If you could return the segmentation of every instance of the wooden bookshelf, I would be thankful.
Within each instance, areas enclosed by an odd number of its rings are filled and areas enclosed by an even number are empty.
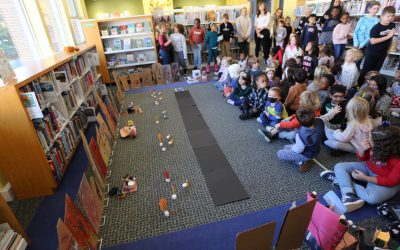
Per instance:
[[[29,114],[25,107],[20,93],[23,88],[30,86],[31,82],[46,74],[53,74],[55,69],[67,63],[71,63],[76,64],[75,60],[84,57],[88,51],[95,49],[95,45],[81,45],[78,52],[70,53],[59,53],[47,58],[37,61],[33,64],[27,65],[16,70],[17,79],[0,88],[0,135],[3,143],[0,144],[0,157],[1,161],[0,168],[4,173],[5,177],[9,181],[17,199],[25,199],[53,194],[58,184],[49,165],[47,157],[48,151],[44,148]],[[76,80],[70,83],[80,87],[80,95],[76,95],[76,106],[72,109],[65,109],[63,115],[66,121],[60,128],[60,132],[54,136],[54,140],[58,139],[66,129],[71,129],[70,121],[74,114],[78,111],[78,107],[88,100],[88,96],[97,89],[95,81],[90,83],[86,79],[86,74],[91,74],[95,80],[100,82],[98,75],[92,75],[97,73],[96,67],[90,67],[90,73],[83,69]],[[70,147],[69,156],[66,160],[65,168],[66,170],[75,152],[78,142],[72,147]],[[56,100],[62,104],[52,104],[50,105],[66,106],[60,91]],[[50,148],[55,147],[53,141]],[[47,107],[41,107],[43,111]]]
[[[12,229],[23,237],[28,243],[29,244],[30,242],[25,231],[21,225],[11,209],[1,195],[0,196],[0,224],[3,223],[8,223]]]
[[[99,71],[102,74],[104,83],[109,83],[113,82],[110,71],[114,70],[125,71],[130,68],[152,64],[157,60],[157,51],[155,46],[154,27],[152,15],[138,15],[138,16],[98,19],[89,19],[81,21],[82,26],[85,36],[87,42],[95,44],[99,55],[100,64]],[[137,32],[131,33],[127,32],[126,34],[111,34],[111,32],[107,35],[102,35],[101,33],[102,27],[108,27],[109,31],[112,26],[116,26],[140,23],[141,22],[150,22],[150,31]],[[112,50],[106,50],[104,44],[108,42],[109,48],[115,47],[109,43],[111,43],[116,40],[133,39],[139,39],[142,38],[151,38],[152,42],[152,46],[126,49],[127,48]],[[117,57],[117,61],[127,53],[130,53],[134,55],[134,62],[129,62],[124,64],[108,65],[106,60],[113,56]],[[148,59],[144,62],[138,62],[136,59],[136,54],[141,53],[154,55],[152,59]],[[124,47],[123,41],[121,46]]]

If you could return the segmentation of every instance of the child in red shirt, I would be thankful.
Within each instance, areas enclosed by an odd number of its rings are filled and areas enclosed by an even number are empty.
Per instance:
[[[347,208],[348,213],[363,206],[365,202],[372,204],[378,204],[386,201],[393,197],[397,192],[397,187],[400,183],[400,128],[384,122],[384,124],[379,126],[372,130],[371,135],[371,139],[365,139],[362,144],[366,151],[361,155],[357,154],[357,156],[362,162],[348,162],[336,164],[334,171],[325,171],[320,174],[322,178],[328,180],[333,181],[339,184],[342,195],[342,202]],[[366,185],[361,185],[353,180],[366,183]]]

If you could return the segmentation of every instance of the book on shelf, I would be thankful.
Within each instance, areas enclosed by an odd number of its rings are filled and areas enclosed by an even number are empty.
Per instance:
[[[152,32],[151,27],[151,25],[149,21],[145,21],[143,22],[144,32]]]
[[[61,96],[67,109],[70,114],[73,110],[78,104],[76,90],[72,84],[69,91],[63,91],[61,94]]]
[[[134,55],[132,54],[128,54],[126,55],[127,59],[127,63],[130,64],[134,63]]]
[[[131,39],[131,48],[134,49],[139,47],[137,47],[137,43],[136,39]]]
[[[144,47],[143,44],[143,40],[141,39],[136,39],[136,47],[139,48],[143,48]]]
[[[142,24],[142,22],[138,22],[137,24],[136,22],[136,32],[139,33],[144,32],[143,22]]]
[[[136,32],[136,28],[134,23],[131,23],[127,25],[127,30],[128,34],[132,34]]]
[[[394,73],[397,69],[399,62],[399,56],[395,55],[391,56],[390,54],[386,59],[382,67],[382,70],[393,71]]]
[[[143,41],[144,47],[152,47],[153,45],[152,38],[148,37],[146,38],[144,38]]]
[[[54,73],[57,85],[58,86],[60,91],[65,91],[69,89],[70,80],[72,80],[73,79],[69,79],[66,71],[55,71]]]
[[[112,26],[111,29],[111,35],[118,35],[119,34],[118,30],[118,26]]]
[[[40,83],[41,90],[47,103],[54,103],[58,102],[58,98],[56,90],[54,84],[51,82],[43,82],[40,80],[39,79]]]
[[[121,35],[123,35],[127,34],[127,25],[120,25],[119,27],[119,31]]]
[[[121,40],[118,39],[113,41],[114,46],[114,50],[119,51],[117,50],[122,50],[122,45]]]
[[[83,55],[78,56],[74,61],[77,69],[78,74],[79,74],[81,77],[83,73],[86,69],[86,64],[85,59]]]
[[[88,90],[89,92],[90,87],[94,84],[94,80],[93,73],[91,72],[87,74],[83,77],[83,78],[81,82],[83,91],[84,93],[85,94],[86,94]]]
[[[131,39],[124,39],[123,42],[123,49],[126,50],[131,49]]]
[[[31,119],[34,119],[43,118],[43,114],[40,107],[39,103],[36,98],[35,92],[28,92],[24,93],[21,93],[21,98],[26,109]]]
[[[8,223],[4,223],[0,224],[0,249],[21,250],[26,248],[27,247],[27,243],[25,239],[19,234],[12,229],[11,228]]]
[[[100,66],[100,63],[99,56],[97,52],[88,52],[87,54],[88,66],[91,67]]]

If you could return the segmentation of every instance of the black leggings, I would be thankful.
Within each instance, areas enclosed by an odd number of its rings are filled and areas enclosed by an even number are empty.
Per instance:
[[[257,37],[257,33],[255,31],[254,37],[255,35],[255,41],[256,45],[255,52],[255,56],[258,57],[261,49],[261,45],[262,45],[263,51],[263,56],[265,60],[268,59],[270,52],[271,44],[270,31],[267,29],[265,29],[261,31],[261,34],[265,37],[261,38]]]
[[[364,62],[358,81],[358,85],[360,86],[365,83],[364,82],[365,78],[364,79],[365,74],[372,70],[375,70],[380,71],[381,68],[385,60],[387,55],[386,51],[384,52],[375,51],[373,52],[368,48],[367,47],[365,55]]]
[[[250,114],[248,115],[252,118],[258,117],[261,114],[262,110],[257,109],[257,112],[254,112],[253,107],[252,107],[248,98],[249,97],[246,97],[242,99],[243,104],[243,112],[246,114]]]

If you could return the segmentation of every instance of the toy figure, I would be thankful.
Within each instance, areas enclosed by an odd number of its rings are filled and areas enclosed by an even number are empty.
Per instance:
[[[187,178],[186,181],[182,184],[182,188],[184,188],[185,189],[189,187],[189,182]]]
[[[171,189],[172,195],[171,196],[172,200],[176,200],[177,199],[177,195],[176,194],[174,185],[171,185]]]
[[[137,190],[137,183],[135,178],[131,175],[127,174],[123,179],[122,177],[123,182],[122,193],[127,193],[136,192]]]
[[[164,176],[167,183],[171,182],[170,181],[170,176],[168,171],[166,169],[164,172]]]
[[[167,205],[168,203],[166,199],[164,198],[160,198],[159,205],[160,210],[164,213],[164,216],[168,217],[169,215],[169,211],[167,209]]]

